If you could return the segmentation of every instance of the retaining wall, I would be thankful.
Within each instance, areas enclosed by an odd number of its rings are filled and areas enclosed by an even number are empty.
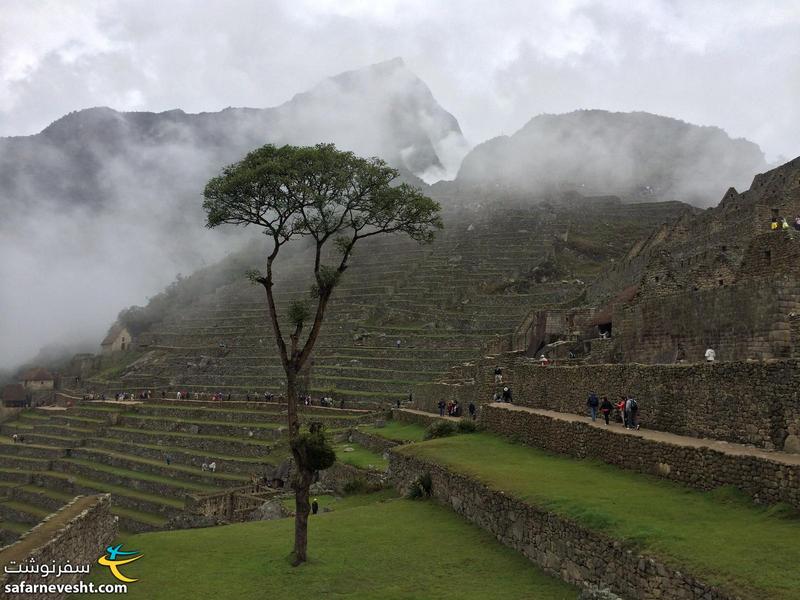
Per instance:
[[[606,587],[625,598],[672,600],[733,600],[734,596],[707,584],[651,556],[639,554],[632,546],[587,529],[568,519],[531,505],[488,487],[466,476],[451,472],[441,466],[392,450],[390,454],[390,479],[401,492],[422,473],[430,473],[433,497],[473,523],[493,534],[502,543],[518,551],[546,572],[570,583],[582,586],[588,584]]]
[[[18,563],[32,559],[39,565],[55,563],[63,566],[67,561],[74,565],[94,564],[117,535],[117,522],[110,510],[110,494],[77,498],[47,518],[13,544],[0,550],[0,564],[6,566],[12,561]],[[13,574],[1,573],[0,578],[0,590],[4,590],[6,584],[17,584],[24,580],[30,584],[76,584],[84,578],[84,574],[64,574],[56,579],[53,575],[46,578],[31,573]],[[36,600],[59,600],[68,596],[64,593],[31,593],[24,596]]]
[[[757,502],[767,504],[783,502],[800,510],[800,463],[793,465],[759,456],[727,454],[706,446],[690,447],[642,438],[634,433],[608,431],[582,422],[571,422],[527,411],[506,409],[488,405],[483,408],[481,423],[488,431],[519,440],[528,445],[577,458],[591,458],[624,468],[665,478],[705,491],[722,486],[733,486],[745,492]]]

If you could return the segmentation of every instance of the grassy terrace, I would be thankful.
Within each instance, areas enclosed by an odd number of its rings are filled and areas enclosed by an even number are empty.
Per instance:
[[[237,437],[193,434],[189,433],[157,430],[120,427],[111,427],[107,430],[120,432],[133,433],[144,436],[169,436],[179,438],[196,439],[200,438],[225,442],[230,441],[243,444],[258,446],[264,446],[270,448],[274,446],[275,441],[266,441],[254,440],[250,438],[244,439]]]
[[[379,454],[371,451],[356,443],[340,443],[334,445],[337,461],[362,469],[377,470],[386,470],[388,467],[388,461]],[[345,451],[348,447],[352,451]]]
[[[518,553],[500,545],[488,534],[434,503],[395,500],[356,508],[342,508],[312,517],[310,525],[309,564],[293,569],[287,561],[294,524],[291,518],[211,528],[142,534],[128,537],[125,544],[142,552],[144,558],[128,566],[127,574],[140,580],[128,586],[129,599],[210,600],[229,597],[233,589],[237,598],[279,597],[286,600],[315,598],[400,599],[416,598],[516,600],[523,597],[539,600],[575,600],[577,590],[541,573]],[[112,583],[106,569],[94,566],[91,579],[97,583]]]
[[[384,426],[380,428],[372,426],[359,427],[359,430],[394,441],[407,442],[414,442],[422,440],[426,429],[419,425],[391,420]]]
[[[438,439],[402,448],[400,452],[444,465],[451,469],[474,477],[489,486],[571,518],[592,529],[636,543],[642,550],[670,559],[671,563],[697,576],[748,597],[763,599],[797,599],[800,586],[800,519],[787,517],[780,509],[759,508],[724,490],[711,493],[700,493],[657,479],[589,461],[577,461],[549,454],[486,434],[471,434]]]

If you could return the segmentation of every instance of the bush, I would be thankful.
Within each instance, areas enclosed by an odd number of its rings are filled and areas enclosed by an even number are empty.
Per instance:
[[[459,433],[472,433],[476,432],[478,428],[476,421],[469,418],[464,418],[459,421],[457,425],[457,429]]]
[[[428,426],[423,437],[424,440],[428,440],[436,438],[446,437],[454,434],[456,430],[455,426],[451,422],[437,420]]]
[[[409,487],[406,497],[409,499],[420,499],[429,498],[432,494],[432,480],[429,473],[425,473],[417,477],[417,478]]]

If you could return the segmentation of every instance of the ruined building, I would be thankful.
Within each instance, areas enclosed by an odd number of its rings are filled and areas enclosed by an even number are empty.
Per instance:
[[[800,332],[800,231],[794,228],[795,219],[800,213],[800,157],[773,170],[756,176],[749,190],[742,193],[730,188],[718,206],[697,214],[687,213],[634,246],[623,260],[615,264],[604,277],[599,278],[589,293],[599,311],[591,325],[613,330],[613,339],[608,356],[615,362],[667,363],[682,360],[701,361],[706,348],[714,348],[719,360],[763,359],[797,357]],[[608,309],[611,300],[622,291],[635,290],[625,302],[616,302]],[[789,228],[780,226],[784,217]],[[774,219],[779,223],[775,230],[772,225]]]

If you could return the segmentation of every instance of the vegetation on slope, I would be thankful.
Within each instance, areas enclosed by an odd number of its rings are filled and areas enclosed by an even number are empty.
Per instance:
[[[572,518],[588,527],[618,538],[636,542],[643,550],[666,558],[695,575],[737,591],[748,597],[784,599],[795,598],[800,587],[800,520],[787,518],[774,509],[764,509],[720,493],[699,493],[665,481],[590,461],[579,461],[550,454],[487,434],[442,438],[405,447],[399,451],[441,464],[474,477],[489,486]]]
[[[426,598],[467,600],[535,598],[539,600],[575,600],[577,590],[543,574],[520,555],[496,542],[489,534],[469,524],[450,511],[432,503],[396,500],[359,508],[345,509],[313,516],[310,523],[311,549],[308,563],[298,569],[291,567],[288,559],[294,523],[289,519],[257,522],[220,527],[136,535],[126,539],[126,546],[142,551],[144,558],[128,566],[127,574],[140,580],[129,585],[128,598],[154,600],[215,600],[235,596],[242,599],[272,597],[284,600],[317,598],[392,599]],[[98,583],[111,583],[111,577],[95,568],[91,578]]]

